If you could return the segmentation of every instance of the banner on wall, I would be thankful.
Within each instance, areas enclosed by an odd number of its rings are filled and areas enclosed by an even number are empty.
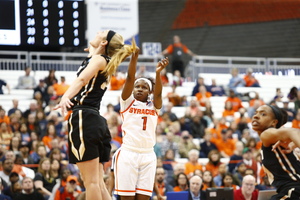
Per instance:
[[[119,33],[124,37],[125,43],[130,43],[133,36],[139,46],[139,35],[138,4],[138,0],[86,0],[87,6],[87,40],[89,41],[93,39],[99,30],[113,30]]]

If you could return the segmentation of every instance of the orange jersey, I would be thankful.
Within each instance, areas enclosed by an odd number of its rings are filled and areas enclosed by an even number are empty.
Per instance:
[[[189,173],[195,173],[193,172],[197,169],[203,171],[202,169],[202,165],[198,163],[196,164],[195,165],[190,162],[186,162],[188,163],[185,163],[185,172],[183,172],[187,175],[191,174]]]
[[[230,101],[232,103],[232,107],[235,112],[238,112],[240,108],[243,108],[242,101],[237,97],[232,97],[234,98],[228,97],[226,101],[225,100],[225,105],[227,101]]]

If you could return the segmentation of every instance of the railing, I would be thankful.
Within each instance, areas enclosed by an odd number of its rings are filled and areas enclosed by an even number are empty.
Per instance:
[[[252,57],[233,57],[211,56],[194,56],[192,60],[189,62],[187,74],[194,80],[196,79],[199,73],[223,73],[228,74],[230,73],[230,69],[234,68],[238,68],[241,73],[245,73],[248,68],[252,68],[255,73],[259,73],[264,74],[269,73],[279,75],[289,75],[293,76],[296,75],[300,75],[300,58],[274,58]]]
[[[229,74],[231,68],[239,68],[240,73],[245,73],[248,67],[252,68],[255,73],[262,73],[260,74],[270,73],[278,75],[300,75],[300,58],[274,58],[252,57],[234,57],[212,56],[203,56],[199,55],[193,57],[189,63],[187,69],[187,74],[192,80],[196,79],[199,73],[222,73]],[[8,51],[0,51],[0,70],[22,70],[26,66],[32,66],[33,71],[54,69],[58,71],[76,71],[84,58],[87,56],[87,53],[47,52],[30,52]],[[159,56],[151,56],[139,55],[138,65],[145,65],[148,72],[155,72],[155,68],[157,61],[162,58]],[[129,59],[126,59],[119,67],[119,71],[126,72],[129,63]]]

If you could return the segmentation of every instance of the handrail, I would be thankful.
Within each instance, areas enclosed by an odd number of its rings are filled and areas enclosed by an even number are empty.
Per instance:
[[[199,73],[224,73],[229,74],[232,68],[239,68],[240,73],[245,73],[248,67],[252,68],[254,72],[263,74],[268,73],[283,75],[300,75],[300,58],[275,58],[253,57],[238,57],[216,56],[211,56],[197,55],[190,60],[187,67],[187,76],[194,80],[196,79]],[[22,70],[26,66],[32,66],[33,71],[54,69],[58,71],[76,71],[84,58],[87,56],[87,53],[59,52],[33,52],[11,51],[0,51],[0,70]],[[139,55],[138,62],[139,65],[146,65],[148,72],[155,72],[155,68],[156,64],[161,57],[162,56],[151,56]],[[129,57],[119,66],[119,71],[126,72],[129,62]]]

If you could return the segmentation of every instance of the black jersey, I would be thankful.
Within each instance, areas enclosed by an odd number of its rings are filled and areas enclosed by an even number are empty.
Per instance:
[[[108,83],[107,78],[104,74],[100,73],[103,71],[99,71],[86,85],[82,87],[80,91],[76,94],[72,101],[74,104],[74,106],[78,105],[82,105],[94,107],[98,109],[99,111],[100,107],[100,104],[103,96],[107,88]],[[91,57],[87,57],[83,62],[79,68],[77,72],[77,76],[79,76],[82,71],[87,67],[90,61]],[[100,55],[106,59],[107,63],[110,61],[110,57],[104,55]]]
[[[281,147],[277,147],[273,152],[272,149],[272,144],[270,147],[266,147],[262,146],[262,162],[266,170],[270,183],[277,188],[279,188],[282,186],[287,185],[291,183],[297,183],[297,181],[300,185],[300,163],[299,159],[293,152],[288,154],[284,154]]]

